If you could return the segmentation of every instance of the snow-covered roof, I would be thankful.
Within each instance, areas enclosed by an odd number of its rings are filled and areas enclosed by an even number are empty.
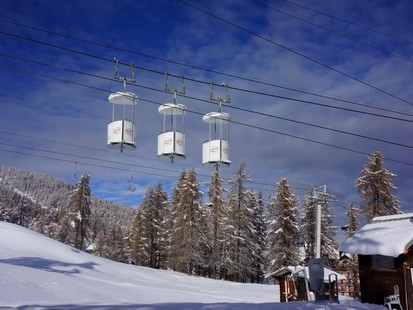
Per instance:
[[[280,269],[266,276],[267,278],[273,276],[273,277],[280,276],[284,276],[289,275],[296,272],[296,276],[300,278],[305,278],[303,268],[302,266],[288,266]],[[341,274],[324,267],[324,282],[327,283],[329,282],[329,275],[333,274],[337,275],[337,280],[343,280],[347,278],[345,276]],[[305,275],[307,276],[307,280],[309,280],[309,271],[308,267],[309,266],[305,267]]]
[[[403,253],[411,247],[413,243],[413,213],[408,213],[404,214],[386,216],[375,217],[371,223],[364,226],[355,234],[343,242],[340,247],[341,251],[353,254],[372,255],[380,255],[396,257]]]

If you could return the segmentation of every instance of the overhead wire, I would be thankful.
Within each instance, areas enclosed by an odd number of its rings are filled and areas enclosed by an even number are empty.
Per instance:
[[[250,128],[252,128],[267,132],[289,137],[294,138],[305,141],[346,151],[361,155],[370,156],[371,154],[361,151],[328,143],[323,142],[316,140],[302,137],[262,127],[233,120],[230,120],[230,122],[236,124]],[[0,66],[6,68],[30,74],[35,75],[54,80],[67,83],[108,93],[112,93],[112,91],[105,89],[93,86],[88,85],[81,83],[59,78],[50,76],[44,74],[38,73],[32,71],[14,67],[0,64]],[[410,163],[386,157],[386,160],[392,162],[409,166],[413,166],[413,163]],[[143,98],[140,98],[140,101],[151,103],[159,106],[163,104],[155,101]],[[203,116],[203,113],[197,112],[198,111],[187,110],[187,112]]]
[[[285,2],[298,7],[317,13],[328,17],[348,24],[368,31],[388,37],[399,41],[402,42],[413,45],[413,42],[393,35],[365,26],[347,20],[321,11],[320,10],[316,10],[312,8],[287,0],[282,0]]]
[[[36,151],[78,158],[91,160],[106,163],[127,166],[129,168],[123,168],[110,166],[87,162],[82,162],[78,160],[72,160],[53,157],[30,153],[26,153],[14,150],[0,148],[1,151],[22,155],[47,159],[70,163],[78,164],[86,166],[111,169],[113,170],[130,172],[132,167],[132,171],[135,173],[158,177],[173,178],[178,178],[178,174],[183,171],[179,171],[170,169],[155,168],[146,166],[120,162],[102,159],[88,156],[84,156],[77,154],[73,154],[49,150],[1,142],[0,145],[11,147],[27,149],[28,150]],[[248,188],[260,191],[260,190],[265,191],[276,192],[276,184],[264,183],[251,180],[247,180],[246,183],[250,183],[254,185],[261,185],[261,187],[248,186]],[[139,170],[135,169],[137,167],[175,173],[173,176]],[[290,187],[296,191],[302,191],[307,192],[311,185],[308,185],[308,188],[303,188],[289,185]],[[211,175],[205,175],[197,173],[197,176],[205,178],[211,177]],[[223,180],[229,182],[230,178],[219,177]],[[274,188],[272,189],[265,189],[266,185]],[[345,200],[349,200],[344,197],[339,197]]]
[[[308,91],[266,81],[250,78],[236,74],[215,70],[189,64],[174,60],[151,55],[137,51],[134,51],[105,44],[65,34],[59,33],[44,29],[0,18],[0,22],[3,22],[49,34],[94,45],[132,54],[152,59],[186,67],[216,74],[260,84],[277,88],[309,95],[332,100],[379,110],[404,115],[407,113],[362,103],[347,99],[339,98],[332,96]],[[2,34],[9,35],[24,39],[24,37],[2,31]],[[31,39],[32,42],[43,44],[43,42],[37,40]],[[55,44],[50,47],[58,48]],[[141,67],[140,69],[145,70],[147,69]],[[88,54],[83,56],[89,56]],[[72,51],[67,49],[66,49],[68,51]]]
[[[142,174],[152,176],[169,178],[173,178],[178,179],[178,174],[182,171],[176,171],[170,170],[166,172],[178,173],[173,176],[151,172],[144,171],[135,169],[135,167],[143,167],[139,165],[130,164],[113,161],[78,155],[79,154],[71,154],[60,152],[16,145],[5,143],[0,143],[0,145],[8,146],[49,153],[60,155],[68,156],[76,158],[80,158],[109,163],[128,166],[130,168],[123,168],[110,166],[87,162],[82,162],[77,160],[72,160],[59,158],[36,154],[31,153],[27,153],[14,150],[0,148],[0,151],[2,151],[22,155],[64,162],[77,164],[94,167],[110,169],[114,170],[121,171],[131,172],[131,165],[133,173]],[[256,190],[269,191],[273,192],[271,189],[267,189],[262,187],[249,186],[248,188]],[[253,181],[248,182],[256,185],[260,185],[269,186],[265,183],[260,183]],[[209,175],[196,174],[197,176],[204,177],[212,177]],[[296,190],[303,190],[302,188],[298,188],[290,187]],[[163,169],[150,168],[150,169],[163,170],[167,171]],[[224,181],[226,179],[221,177]]]
[[[179,173],[179,171],[175,170],[157,167],[153,167],[140,164],[127,163],[116,161],[105,159],[101,159],[94,157],[86,156],[78,154],[71,154],[63,152],[56,151],[43,149],[32,147],[18,145],[9,143],[1,142],[0,141],[0,145],[4,145],[5,146],[22,148],[30,150],[37,151],[52,153],[52,154],[59,155],[70,156],[79,158],[84,159],[99,161],[107,163],[122,165],[135,167],[161,171],[168,172]],[[204,176],[208,176],[206,175],[201,175]]]
[[[389,56],[396,57],[403,60],[408,62],[413,63],[413,61],[405,56],[394,53],[373,45],[365,42],[358,39],[342,33],[336,31],[320,25],[312,22],[305,19],[281,10],[256,0],[250,0],[250,1],[268,9],[301,21],[323,30],[353,41],[361,45],[365,46],[383,53]]]
[[[130,172],[130,169],[109,166],[96,164],[95,163],[81,162],[73,160],[59,158],[42,155],[35,154],[31,153],[27,153],[14,150],[4,149],[0,148],[0,151],[5,152],[26,156],[35,157],[45,159],[58,161],[62,162],[78,164],[80,165],[101,168],[114,170],[119,171],[123,171]],[[133,169],[133,172],[136,173],[145,175],[161,177],[168,178],[176,178],[176,176],[171,176],[149,172],[140,171]],[[267,191],[274,192],[270,189],[251,187],[247,188],[252,189],[259,191]],[[297,191],[307,191],[307,189],[299,188],[293,186],[289,186],[293,189]],[[354,202],[354,203],[359,205],[358,203],[353,201],[346,198],[340,197],[342,199]],[[76,155],[64,154],[68,156],[81,157],[81,156]],[[46,152],[56,153],[56,152],[40,150],[36,150]],[[21,148],[23,146],[15,146]],[[5,145],[5,143],[0,143],[0,144]],[[101,161],[103,160],[97,159],[95,159]],[[202,175],[197,174],[201,177]],[[343,208],[343,206],[339,206]]]
[[[53,160],[70,163],[74,163],[87,166],[97,167],[102,168],[113,169],[119,171],[125,171],[130,172],[131,170],[129,169],[109,166],[96,164],[93,163],[81,162],[78,161],[59,158],[42,155],[35,154],[31,153],[26,153],[14,150],[12,150],[4,149],[0,148],[0,151],[6,152],[23,155]],[[136,172],[142,174],[155,176],[160,177],[172,178],[172,176],[168,176],[163,174],[159,174],[139,171],[134,170],[134,172]]]
[[[111,154],[118,154],[118,152],[106,149],[98,148],[82,145],[49,139],[16,133],[11,131],[0,130],[0,134],[3,134],[9,136],[13,136],[30,139],[36,141],[40,141],[57,144],[73,147],[86,149],[87,150],[96,151],[100,153],[105,152]],[[141,156],[135,154],[131,155],[123,153],[122,156],[124,157],[126,156],[132,158],[138,158],[146,160],[155,161],[159,163],[159,159],[155,159],[151,157],[147,157]],[[252,181],[254,184],[273,187],[277,185],[273,182],[275,181],[271,181],[264,183],[262,182]],[[265,180],[269,180],[269,178],[259,177],[254,175],[252,178],[254,180],[260,179]],[[309,187],[311,186],[303,183],[292,182],[300,185]],[[178,163],[183,166],[193,167],[193,165],[188,164],[186,165],[181,162]],[[308,190],[305,188],[300,188],[296,186],[294,189],[301,190]],[[201,169],[207,170],[206,168],[197,166],[197,169]],[[230,180],[222,176],[221,178],[225,180],[225,179]],[[180,172],[175,170],[172,172]]]
[[[263,116],[277,119],[298,124],[313,127],[320,129],[365,139],[410,149],[413,149],[413,146],[408,145],[400,143],[379,138],[372,137],[356,133],[351,132],[311,123],[306,122],[262,112],[256,111],[249,109],[234,106],[230,106],[229,108]],[[76,70],[69,69],[56,66],[41,62],[29,60],[29,59],[4,54],[0,53],[0,56],[10,57],[11,58],[50,67],[56,69],[75,73],[90,76],[97,78],[112,81],[116,81],[112,78],[109,78]],[[165,92],[164,90],[160,90],[155,88],[142,85],[134,84],[129,84],[135,87],[139,87],[153,91],[161,92]],[[182,94],[182,97],[212,104],[217,104],[210,101],[198,98],[185,95]],[[413,121],[409,122],[413,123]]]
[[[275,98],[296,102],[319,106],[321,107],[334,109],[351,112],[364,114],[379,117],[386,118],[403,121],[412,122],[411,120],[407,120],[402,118],[385,115],[364,111],[342,107],[302,99],[294,98],[250,90],[236,87],[228,86],[229,89]],[[107,62],[113,62],[113,60],[109,59],[103,57],[80,51],[65,47],[22,36],[5,32],[0,31],[0,34],[4,34],[9,35],[13,37],[25,40],[36,43],[43,44],[47,46],[78,54],[100,60],[103,60]],[[145,71],[153,73],[165,75],[165,73],[158,70],[150,69],[143,67],[135,65],[135,68]],[[191,81],[204,84],[210,84],[211,82],[207,81],[203,81],[198,79],[194,79],[189,77],[185,77],[185,79]],[[390,112],[395,113],[401,114],[407,116],[413,116],[412,114],[406,113],[402,113],[394,111]],[[170,73],[167,73],[171,76],[180,78],[183,76]],[[129,66],[130,65],[120,62],[118,63],[125,66]],[[2,54],[5,56],[10,57],[10,55]],[[16,55],[12,57],[18,58]],[[69,71],[75,72],[75,70],[71,70]],[[23,57],[19,59],[24,60]],[[69,69],[65,70],[68,71]]]
[[[294,98],[272,94],[236,87],[228,86],[229,89],[269,97],[281,99],[295,102],[308,104],[322,107],[363,114],[378,117],[385,118],[407,122],[413,122],[413,121],[401,118],[364,111],[331,105],[302,99]],[[37,43],[71,52],[85,56],[90,57],[112,63],[114,61],[103,57],[80,51],[68,48],[45,42],[21,36],[0,31],[0,34],[4,34]],[[63,69],[52,65],[30,60],[23,58],[2,53],[1,55],[5,57],[9,57],[25,61],[33,62],[39,64],[57,68],[59,69],[76,73],[80,73],[80,71],[69,69]],[[135,65],[135,68],[145,71],[158,74],[165,75],[165,73],[158,70],[150,69]],[[185,77],[186,80],[204,84],[209,84],[212,82]],[[401,113],[394,111],[390,112],[401,114],[405,116],[413,116],[412,114],[406,113]],[[170,76],[180,78],[183,76],[169,73]],[[125,66],[129,66],[130,65],[120,62],[118,63]],[[232,107],[235,109],[242,109],[237,107]],[[92,74],[88,75],[97,77]],[[197,98],[190,98],[195,100]]]
[[[273,45],[277,46],[294,54],[310,61],[332,71],[359,83],[384,94],[397,100],[408,104],[413,106],[413,103],[407,100],[364,81],[341,70],[324,63],[314,58],[278,42],[265,36],[259,34],[251,30],[219,16],[199,7],[198,7],[183,0],[176,0],[185,5],[206,15],[210,16],[244,32],[254,36]]]
[[[183,171],[176,170],[157,167],[153,167],[140,164],[128,163],[111,160],[99,158],[77,154],[73,154],[62,152],[44,149],[33,147],[25,146],[14,144],[4,142],[0,142],[0,145],[11,147],[15,147],[35,151],[45,152],[57,155],[69,156],[84,159],[102,162],[107,163],[120,165],[125,166],[132,167],[133,171],[140,172],[134,169],[135,167],[153,170],[176,173],[177,175]],[[275,184],[264,183],[251,180],[249,183],[266,186],[268,185],[275,186]],[[197,173],[198,176],[205,177],[212,177],[209,175]],[[225,181],[229,181],[230,178],[221,177],[219,177]],[[297,188],[295,189],[306,190],[302,188]],[[159,174],[156,175],[159,176]]]

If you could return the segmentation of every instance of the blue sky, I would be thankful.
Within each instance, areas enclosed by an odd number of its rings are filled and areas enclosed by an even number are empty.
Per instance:
[[[0,65],[0,139],[1,159],[0,164],[32,170],[60,177],[72,182],[74,174],[87,170],[91,172],[93,193],[100,197],[137,206],[147,186],[162,182],[169,191],[181,170],[196,167],[201,182],[206,182],[213,168],[201,166],[201,145],[207,137],[207,127],[199,115],[188,113],[185,120],[187,160],[173,164],[156,158],[156,138],[162,128],[162,118],[157,111],[157,105],[141,101],[137,107],[137,150],[122,154],[105,149],[106,127],[112,114],[107,98],[110,93],[20,72],[17,68],[111,91],[121,91],[121,84],[111,80],[114,69],[114,63],[21,39],[17,35],[108,59],[115,57],[125,63],[200,80],[227,83],[232,87],[413,120],[413,117],[382,111],[217,74],[153,59],[157,57],[288,87],[405,113],[413,115],[413,33],[413,3],[409,1],[274,1],[256,0],[268,7],[249,1],[193,1],[188,2],[267,39],[263,39],[198,11],[176,0],[143,1],[4,1],[0,2],[1,55]],[[325,185],[338,196],[334,205],[339,225],[350,200],[360,202],[354,185],[367,156],[231,123],[230,150],[231,167],[221,171],[224,178],[231,179],[240,162],[245,161],[255,189],[263,189],[265,197],[274,193],[276,183],[284,176],[294,188],[301,201],[309,185]],[[278,98],[230,90],[231,104],[223,108],[235,121],[367,153],[380,149],[387,158],[413,164],[412,149],[369,140],[233,109],[238,107],[411,146],[412,123],[382,118]],[[395,181],[402,212],[413,212],[413,166],[386,161],[386,168],[398,175]],[[137,69],[137,84],[163,90],[165,76]],[[90,44],[11,24],[3,21],[11,21],[135,52],[129,53]],[[161,102],[170,102],[173,95],[132,86],[127,87],[141,98]],[[209,85],[186,81],[187,96],[209,100]],[[177,97],[189,109],[203,114],[218,110],[215,105],[186,98]],[[302,5],[404,40],[391,38],[295,5],[290,2]],[[107,78],[107,80],[60,70],[49,66],[74,70]],[[348,75],[409,102],[404,102],[352,79]],[[128,182],[133,173],[136,192],[128,192]],[[44,66],[4,56],[14,56],[48,64]],[[171,86],[177,87],[180,80],[171,78]],[[129,75],[128,68],[122,67],[120,74]],[[346,74],[338,74],[327,66]],[[44,156],[37,157],[20,153]]]

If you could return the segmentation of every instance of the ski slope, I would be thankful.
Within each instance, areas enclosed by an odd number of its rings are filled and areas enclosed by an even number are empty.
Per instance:
[[[279,297],[278,286],[253,284],[244,284],[221,281],[189,276],[171,271],[159,270],[117,263],[82,252],[37,233],[10,223],[0,222],[0,309],[92,309],[96,310],[111,309],[175,310],[198,309],[208,310],[223,309],[260,310],[279,309],[314,309],[314,304],[308,302],[278,303]],[[328,305],[327,309],[383,309],[383,307],[363,304],[353,301],[344,301],[338,306]]]

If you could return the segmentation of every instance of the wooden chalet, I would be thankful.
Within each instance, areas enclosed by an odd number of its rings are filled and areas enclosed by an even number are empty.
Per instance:
[[[385,297],[392,295],[399,290],[400,298],[400,302],[404,310],[413,310],[413,213],[396,215],[377,217],[370,223],[361,228],[357,233],[343,242],[340,247],[343,252],[354,254],[358,254],[359,262],[360,284],[361,301],[366,303],[383,304]]]
[[[295,267],[293,266],[287,266],[278,270],[267,275],[266,277],[271,282],[275,284],[279,284],[280,290],[280,302],[303,301],[308,300],[306,283],[305,276],[309,282],[309,272],[308,267],[304,268],[300,266]],[[344,276],[338,273],[324,267],[324,272],[325,298],[328,299],[329,285],[329,275],[333,274],[336,275],[338,280],[343,280],[346,278]]]

